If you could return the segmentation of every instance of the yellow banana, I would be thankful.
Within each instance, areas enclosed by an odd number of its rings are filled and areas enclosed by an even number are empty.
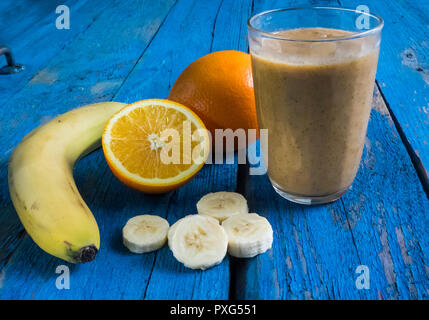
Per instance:
[[[106,122],[113,114],[122,108],[126,104],[114,102],[104,102],[78,108],[57,117],[30,132],[19,144],[14,151],[11,157],[8,170],[8,179],[11,198],[20,219],[31,238],[45,251],[64,260],[75,263],[84,263],[94,259],[99,249],[100,239],[98,227],[94,217],[80,195],[74,181],[73,174],[73,168],[75,161],[100,146],[101,137]]]

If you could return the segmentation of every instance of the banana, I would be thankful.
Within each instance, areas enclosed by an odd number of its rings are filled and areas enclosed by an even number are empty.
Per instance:
[[[123,236],[123,243],[131,252],[138,253],[144,253],[154,251],[162,247],[167,242],[167,233],[169,229],[168,221],[158,216],[150,215],[140,215],[130,219],[126,224],[122,230]]]
[[[241,214],[235,215],[223,221],[222,226],[225,230],[228,236],[228,253],[232,256],[240,258],[250,258],[262,253],[271,248],[273,240],[273,231],[271,226],[267,219],[255,213],[248,214]]]
[[[189,215],[182,218],[180,219],[169,228],[167,236],[168,241],[168,245],[171,250],[172,248],[172,243],[173,235],[174,235],[177,228],[180,223],[184,221],[184,219],[188,217],[192,216],[194,215]]]
[[[221,222],[226,219],[234,215],[244,213],[248,213],[248,207],[246,199],[242,195],[238,193],[232,192],[216,192],[207,194],[200,199],[197,204],[197,210],[199,214],[203,215],[210,216],[217,219]]]
[[[126,104],[106,101],[72,110],[53,119],[29,133],[18,145],[11,156],[8,171],[8,177],[9,189],[12,201],[20,219],[31,238],[46,252],[67,261],[74,263],[84,263],[94,259],[99,249],[100,239],[98,227],[95,219],[80,195],[74,181],[73,174],[73,168],[75,161],[100,146],[102,132],[108,119]]]
[[[213,218],[199,215],[188,215],[175,223],[170,229],[168,235],[170,248],[175,258],[189,268],[194,269],[199,269],[204,270],[220,263],[226,255],[228,243],[227,236],[224,229],[219,224],[217,220]]]

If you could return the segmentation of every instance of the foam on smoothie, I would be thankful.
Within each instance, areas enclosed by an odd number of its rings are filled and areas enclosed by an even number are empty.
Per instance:
[[[368,36],[364,38],[359,38],[349,39],[355,33],[348,31],[323,28],[302,28],[275,32],[273,34],[284,39],[279,41],[278,39],[264,38],[257,40],[260,43],[252,43],[252,54],[260,58],[269,60],[278,63],[282,63],[296,65],[322,65],[345,62],[371,54],[377,46],[375,42],[379,40],[375,37]],[[309,41],[315,41],[309,45]],[[335,41],[325,41],[327,40],[337,40]]]

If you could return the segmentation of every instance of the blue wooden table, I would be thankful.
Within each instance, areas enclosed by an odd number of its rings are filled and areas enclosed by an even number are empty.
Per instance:
[[[146,98],[165,98],[175,80],[188,64],[209,52],[230,49],[247,51],[246,21],[252,14],[268,9],[315,4],[356,8],[363,1],[345,0],[335,1],[189,0],[129,1],[61,0],[2,0],[0,4],[0,44],[12,48],[15,60],[25,65],[25,72],[0,77],[0,299],[344,299],[429,299],[429,183],[427,171],[429,166],[429,1],[368,1],[369,9],[385,19],[373,106],[361,165],[352,189],[341,199],[329,205],[308,207],[293,204],[279,197],[270,186],[267,176],[248,175],[248,167],[234,164],[206,165],[188,185],[168,194],[151,196],[127,188],[114,177],[108,168],[101,151],[94,152],[75,165],[75,177],[80,192],[97,219],[101,234],[101,251],[93,262],[81,265],[71,265],[49,255],[37,247],[23,229],[10,200],[7,183],[7,165],[12,151],[26,133],[55,116],[77,106],[102,101],[132,102]],[[203,194],[220,190],[236,190],[246,196],[251,210],[267,217],[274,228],[274,243],[271,251],[252,259],[226,259],[219,265],[204,272],[188,270],[176,261],[167,247],[153,253],[141,255],[130,254],[121,242],[121,228],[130,217],[144,213],[160,215],[172,223],[182,216],[196,211],[195,203]],[[70,29],[57,30],[55,7],[65,3],[70,9]],[[57,267],[64,264],[70,268],[70,290],[56,289]],[[357,288],[356,281],[363,269],[369,272],[369,289]]]

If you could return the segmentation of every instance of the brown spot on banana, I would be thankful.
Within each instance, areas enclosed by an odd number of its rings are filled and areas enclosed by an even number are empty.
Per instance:
[[[30,208],[30,209],[35,211],[39,209],[39,203],[38,205],[37,201],[33,202],[33,203]]]

